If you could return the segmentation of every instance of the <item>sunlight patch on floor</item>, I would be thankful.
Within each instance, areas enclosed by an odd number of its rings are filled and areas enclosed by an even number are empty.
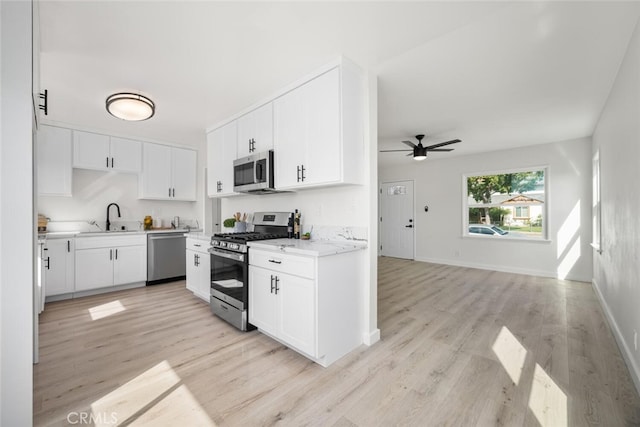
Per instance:
[[[200,405],[185,385],[180,385],[155,405],[130,424],[132,426],[148,426],[152,425],[183,426],[216,427],[216,425]]]
[[[180,384],[181,379],[166,360],[158,364],[91,404],[92,420],[96,427],[120,425],[163,425],[216,426],[184,384]]]
[[[125,308],[119,300],[114,301],[97,306],[89,308],[88,310],[92,320],[98,320],[112,315],[120,312],[125,311]]]
[[[539,364],[536,363],[529,401],[528,405],[531,410],[542,427],[551,426],[560,427],[568,425],[567,403],[567,396]]]
[[[500,331],[492,347],[493,351],[498,358],[506,372],[514,383],[518,385],[522,371],[524,367],[527,351],[520,343],[517,339],[506,326],[503,326]]]

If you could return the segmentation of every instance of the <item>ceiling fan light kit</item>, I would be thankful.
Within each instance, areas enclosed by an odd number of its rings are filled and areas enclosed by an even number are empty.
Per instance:
[[[133,93],[121,92],[110,95],[106,100],[106,109],[113,116],[123,120],[132,121],[142,121],[151,118],[155,113],[155,104],[151,99],[143,95]]]
[[[460,142],[462,141],[460,139],[456,139],[448,141],[427,146],[423,146],[421,141],[426,136],[422,134],[414,136],[418,141],[417,145],[412,142],[408,141],[401,141],[412,149],[404,150],[380,150],[380,152],[393,152],[408,151],[413,152],[406,156],[413,156],[414,160],[418,161],[422,161],[426,159],[429,151],[445,152],[452,151],[454,149],[444,148],[439,148],[444,146]]]

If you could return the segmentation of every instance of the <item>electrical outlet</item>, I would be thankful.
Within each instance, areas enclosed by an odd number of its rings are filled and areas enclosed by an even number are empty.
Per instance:
[[[636,352],[638,350],[637,341],[637,333],[634,329],[634,348]]]

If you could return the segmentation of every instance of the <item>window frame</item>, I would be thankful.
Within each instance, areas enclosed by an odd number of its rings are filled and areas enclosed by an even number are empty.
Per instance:
[[[511,168],[505,169],[462,173],[462,238],[481,239],[488,239],[498,241],[511,241],[537,243],[550,243],[549,233],[550,227],[550,183],[550,165],[538,165],[536,166]],[[480,234],[475,234],[469,233],[469,206],[468,201],[469,197],[468,192],[467,181],[469,177],[479,176],[498,175],[525,172],[535,172],[538,171],[544,171],[544,188],[545,200],[543,206],[542,234],[540,238],[509,237],[507,238],[494,238],[494,236],[487,236]],[[496,203],[495,207],[501,206]]]
[[[602,229],[601,186],[601,156],[600,149],[598,149],[593,153],[592,160],[592,239],[591,246],[600,254],[602,254]]]

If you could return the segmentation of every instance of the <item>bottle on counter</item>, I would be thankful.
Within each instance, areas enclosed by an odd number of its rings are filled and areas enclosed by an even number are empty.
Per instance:
[[[151,230],[152,228],[153,221],[151,216],[145,216],[144,219],[143,223],[144,227],[144,230]]]
[[[301,220],[301,215],[296,208],[294,218],[294,238],[296,239],[300,239],[300,234],[301,226],[300,228]]]
[[[287,230],[287,236],[289,239],[293,238],[294,219],[294,215],[295,214],[291,213],[288,219]]]

